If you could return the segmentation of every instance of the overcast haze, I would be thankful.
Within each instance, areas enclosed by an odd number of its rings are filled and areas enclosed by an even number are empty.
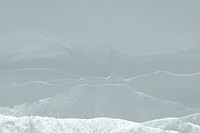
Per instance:
[[[200,133],[200,56],[200,0],[0,0],[0,133],[58,133],[87,133],[134,133],[167,133],[173,131],[180,133]]]
[[[109,45],[130,53],[134,55],[163,53],[189,49],[198,45],[198,41],[200,38],[200,0],[149,0],[75,0],[0,0],[0,33],[2,38],[11,34],[27,32],[42,34],[51,34],[56,37],[63,37],[69,44],[88,45]],[[13,44],[13,48],[20,47],[19,43]],[[2,40],[1,41],[1,47],[5,47]]]

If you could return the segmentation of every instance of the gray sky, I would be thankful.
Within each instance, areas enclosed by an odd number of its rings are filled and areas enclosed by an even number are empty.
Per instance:
[[[70,44],[89,45],[110,45],[135,55],[148,54],[153,54],[177,51],[191,48],[198,44],[198,40],[200,39],[200,0],[0,0],[0,36],[10,36],[10,33],[32,32],[40,34],[51,34],[54,36],[60,36],[66,39]],[[13,48],[22,46],[18,43],[12,44]],[[0,47],[6,47],[1,40],[0,41]]]

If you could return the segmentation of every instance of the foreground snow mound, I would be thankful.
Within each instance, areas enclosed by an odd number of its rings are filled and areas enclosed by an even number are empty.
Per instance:
[[[198,125],[193,124],[188,122],[183,121],[182,118],[164,118],[166,119],[155,120],[143,123],[144,126],[146,126],[150,127],[155,128],[155,127],[163,130],[170,130],[177,131],[181,133],[200,133],[200,126]]]
[[[195,124],[195,125],[199,125],[200,127],[200,113],[196,113],[198,114],[194,114],[184,117],[181,118],[183,121]]]
[[[137,122],[143,122],[149,120],[170,117],[180,117],[199,112],[197,110],[188,108],[176,103],[168,101],[160,100],[145,94],[136,91],[130,87],[126,85],[120,84],[106,84],[104,85],[82,85],[69,89],[62,93],[58,94],[53,97],[41,100],[32,104],[26,104],[17,106],[6,113],[4,112],[5,115],[24,116],[41,116],[45,117],[68,118],[77,118],[86,119],[100,117],[117,118],[124,119]]]
[[[146,127],[136,123],[118,119],[101,118],[91,119],[85,120],[87,119],[58,119],[52,118],[32,117],[22,117],[20,118],[8,116],[0,116],[0,133],[174,133],[176,132],[171,132],[165,131],[158,129]]]
[[[135,126],[123,128],[117,129],[113,131],[109,132],[112,133],[177,133],[179,132],[173,131],[167,131],[166,129],[166,131],[159,129],[147,127],[140,125],[139,126]]]

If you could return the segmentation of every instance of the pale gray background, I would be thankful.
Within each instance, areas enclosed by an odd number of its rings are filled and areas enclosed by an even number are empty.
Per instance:
[[[66,39],[70,44],[83,45],[110,45],[135,55],[166,53],[168,53],[192,48],[198,45],[198,41],[200,38],[200,0],[0,0],[0,34],[2,38],[9,36],[10,33],[20,34],[22,32],[34,32],[44,34],[49,34]],[[5,48],[9,45],[4,46],[1,38],[1,50],[5,52]],[[16,44],[11,47],[14,48],[21,46]]]

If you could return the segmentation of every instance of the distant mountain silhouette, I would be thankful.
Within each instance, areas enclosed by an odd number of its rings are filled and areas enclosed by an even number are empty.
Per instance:
[[[24,83],[36,81],[40,81],[44,82],[56,80],[61,79],[71,80],[74,79],[81,79],[81,77],[76,75],[70,74],[60,71],[49,68],[25,68],[23,69],[17,69],[6,71],[0,71],[0,84],[8,84],[14,82],[15,82],[23,84]]]
[[[64,89],[66,89],[66,86],[59,85],[52,83],[47,83],[50,81],[58,82],[60,79],[64,79],[66,83],[68,83],[69,88],[74,86],[75,85],[70,86],[70,82],[72,83],[82,78],[82,77],[75,75],[66,73],[52,69],[48,68],[38,68],[40,69],[32,68],[28,68],[24,69],[18,69],[7,71],[0,71],[0,106],[12,106],[26,102],[27,103],[35,101],[39,99],[40,99],[54,95],[60,92]]]
[[[132,56],[122,53],[115,49],[110,48],[104,52],[100,52],[82,51],[75,48],[65,48],[64,46],[60,49],[58,49],[58,53],[63,53],[62,55],[56,54],[53,56],[37,56],[34,58],[21,59],[17,61],[5,62],[0,62],[0,70],[4,70],[20,68],[28,68],[32,67],[37,68],[51,68],[66,72],[84,76],[106,76],[112,73],[114,73],[123,77],[130,77],[155,71],[163,70],[172,72],[177,73],[194,73],[200,71],[200,63],[197,61],[200,60],[200,53],[193,50],[177,53],[165,55],[143,56]],[[15,55],[11,54],[6,56],[6,58],[11,58]],[[5,60],[5,54],[3,58]]]
[[[134,86],[137,90],[161,99],[166,99],[178,102],[189,106],[198,107],[200,106],[199,101],[200,100],[199,96],[200,88],[199,84],[200,78],[200,73],[186,74],[176,74],[168,72],[160,71],[157,72],[149,73],[131,78],[127,80],[127,81],[130,86]]]

